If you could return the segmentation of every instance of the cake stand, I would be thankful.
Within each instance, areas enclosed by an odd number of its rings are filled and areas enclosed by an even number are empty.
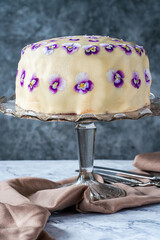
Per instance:
[[[106,114],[84,114],[80,115],[68,114],[50,115],[52,114],[44,114],[31,111],[27,111],[15,105],[15,96],[13,96],[8,99],[5,97],[0,98],[0,111],[4,114],[20,118],[31,119],[35,119],[43,121],[67,121],[77,123],[76,128],[78,138],[79,166],[79,175],[76,181],[70,184],[61,185],[60,187],[67,187],[71,185],[87,185],[90,190],[90,199],[93,200],[108,199],[120,197],[125,197],[125,192],[121,189],[110,184],[103,184],[97,181],[93,173],[94,153],[95,145],[95,141],[96,127],[94,123],[96,121],[103,121],[108,122],[116,120],[120,120],[129,119],[136,120],[143,117],[150,116],[160,116],[160,97],[155,98],[153,94],[150,95],[151,103],[149,106],[145,107],[133,112],[124,113]]]

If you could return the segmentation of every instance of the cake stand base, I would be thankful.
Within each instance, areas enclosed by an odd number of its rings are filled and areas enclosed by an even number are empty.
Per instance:
[[[123,197],[126,195],[124,190],[123,190],[119,188],[108,184],[104,184],[99,182],[95,180],[93,176],[88,177],[93,179],[88,179],[87,181],[85,177],[81,175],[74,184],[77,185],[87,185],[89,187],[90,191],[90,199],[93,200],[97,200],[110,199],[114,198]]]

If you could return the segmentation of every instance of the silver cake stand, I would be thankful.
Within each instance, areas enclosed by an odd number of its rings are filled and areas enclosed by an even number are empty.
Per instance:
[[[58,115],[44,114],[31,111],[27,111],[15,105],[15,96],[13,96],[8,99],[5,97],[0,98],[0,111],[4,114],[20,118],[31,119],[35,119],[43,121],[66,121],[73,122],[77,123],[76,128],[78,138],[79,158],[79,175],[76,181],[70,184],[62,185],[59,187],[67,187],[71,185],[87,185],[90,190],[90,199],[93,200],[108,199],[120,197],[125,197],[125,192],[121,189],[110,184],[103,184],[97,181],[94,176],[93,171],[95,141],[96,127],[94,123],[96,121],[103,121],[108,122],[116,120],[120,120],[129,119],[136,120],[148,116],[160,116],[160,98],[155,98],[153,94],[150,95],[151,103],[149,106],[145,107],[133,112],[124,113],[106,114],[93,114],[73,115],[75,114]]]

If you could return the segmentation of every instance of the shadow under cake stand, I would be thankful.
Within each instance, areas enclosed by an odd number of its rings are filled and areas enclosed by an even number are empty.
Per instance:
[[[90,190],[90,200],[108,199],[121,197],[125,197],[125,192],[121,189],[110,184],[106,184],[98,182],[95,178],[93,172],[94,155],[95,143],[96,127],[94,122],[99,121],[109,122],[116,120],[122,120],[129,119],[136,120],[143,117],[150,116],[160,116],[160,98],[155,98],[153,94],[150,95],[151,102],[150,106],[142,108],[136,111],[132,112],[125,113],[105,114],[93,114],[71,115],[67,114],[59,115],[44,114],[31,111],[25,110],[15,105],[15,95],[8,99],[5,97],[0,98],[0,111],[4,114],[20,118],[30,119],[34,119],[51,122],[52,121],[67,121],[77,123],[76,128],[78,138],[79,160],[79,173],[78,177],[76,181],[70,184],[62,185],[59,187],[66,187],[72,185],[87,185]]]

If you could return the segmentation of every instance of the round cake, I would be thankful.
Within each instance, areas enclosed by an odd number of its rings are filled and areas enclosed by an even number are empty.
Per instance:
[[[91,36],[86,35],[82,36],[73,36],[53,38],[28,45],[22,49],[21,56],[18,66],[16,81],[16,105],[26,110],[31,110],[36,112],[52,114],[81,114],[90,113],[97,114],[116,113],[134,111],[150,104],[149,94],[150,95],[151,76],[149,68],[149,61],[146,52],[143,47],[130,42],[105,36]]]

